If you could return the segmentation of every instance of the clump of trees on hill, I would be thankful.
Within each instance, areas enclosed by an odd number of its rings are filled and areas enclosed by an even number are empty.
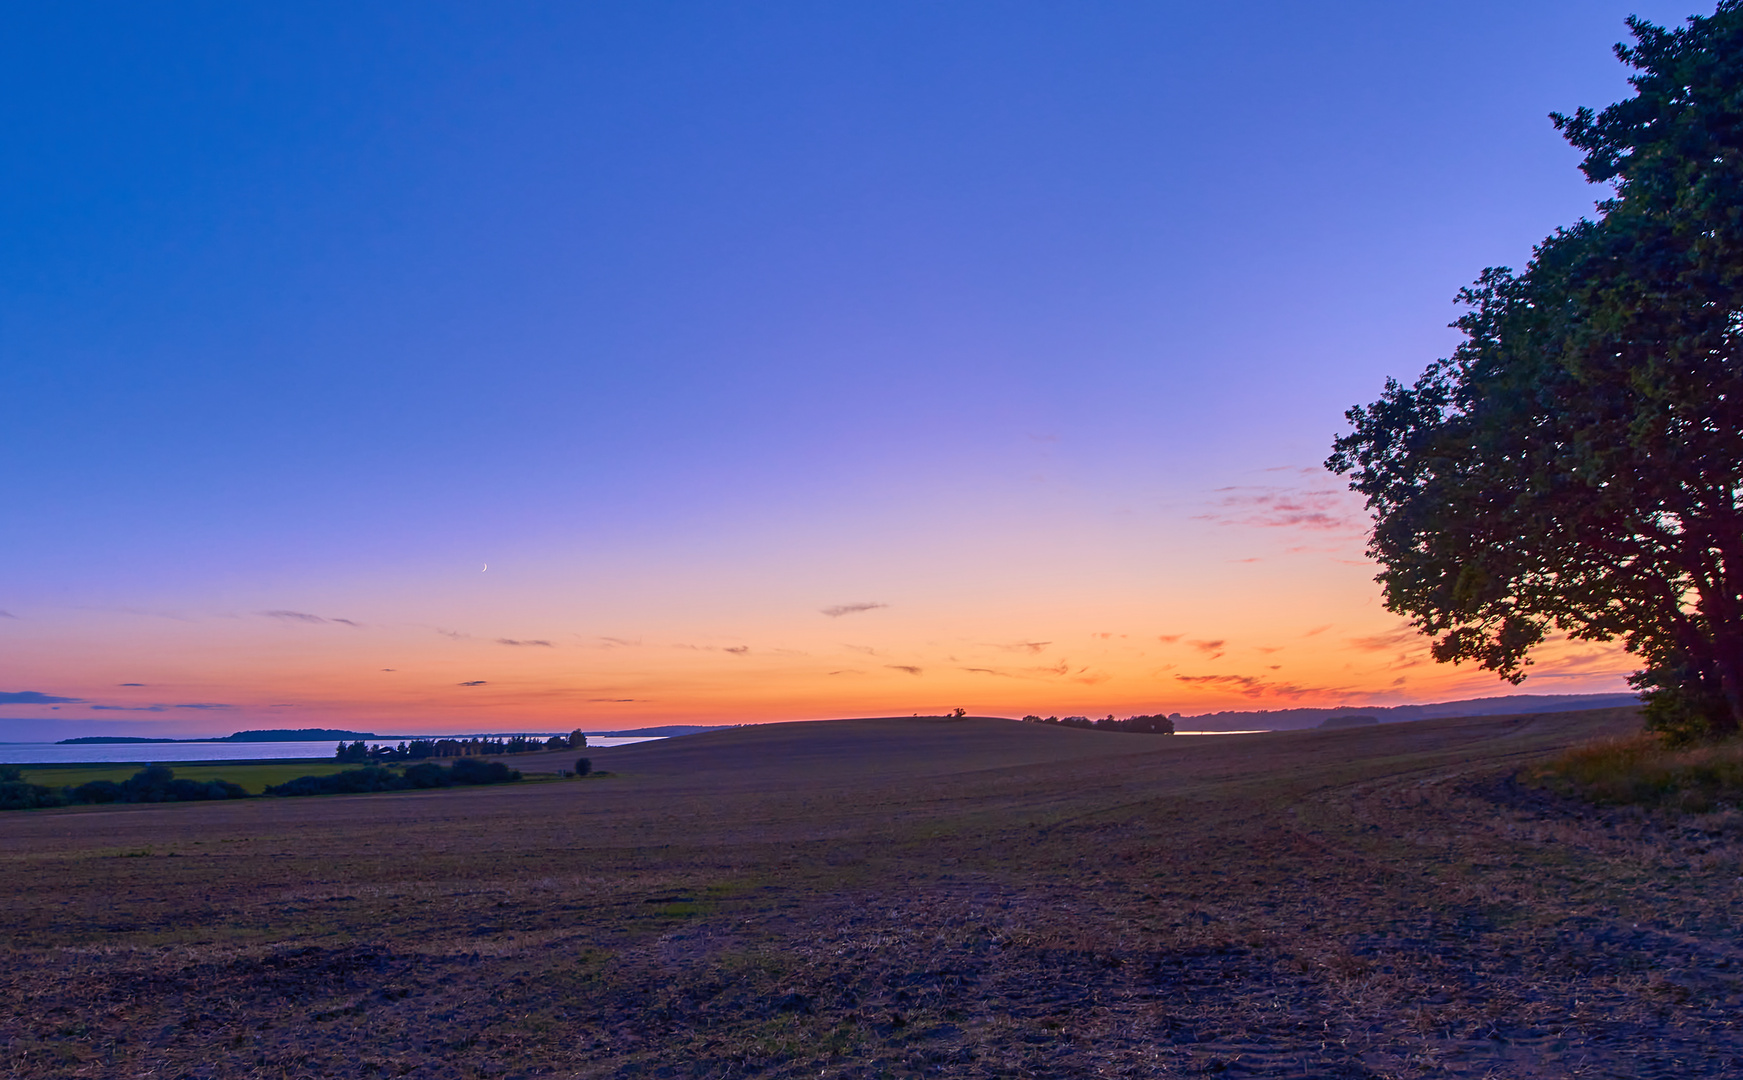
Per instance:
[[[201,781],[177,778],[169,767],[153,765],[141,770],[125,781],[94,780],[81,785],[56,788],[27,782],[17,767],[0,766],[0,810],[28,809],[85,804],[174,802],[246,798],[248,793],[238,785],[223,780]]]
[[[372,746],[361,740],[349,743],[339,742],[334,760],[350,763],[384,763],[435,758],[490,756],[567,749],[584,749],[587,744],[585,733],[578,729],[567,735],[557,735],[546,738],[518,735],[504,738],[474,737],[401,741],[395,746],[382,745]]]
[[[1135,715],[1120,720],[1110,714],[1104,718],[1092,720],[1086,716],[1069,716],[1062,718],[1056,716],[1042,717],[1034,715],[1024,716],[1024,722],[1056,725],[1066,727],[1086,729],[1173,735],[1175,731],[1172,719],[1165,715]]]

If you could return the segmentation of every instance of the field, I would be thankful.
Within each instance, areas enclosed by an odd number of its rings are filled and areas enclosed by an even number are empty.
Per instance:
[[[1743,953],[1736,933],[1743,896],[1743,816],[1731,811],[1678,818],[1584,807],[1509,781],[1516,769],[1585,739],[1628,731],[1638,719],[1619,711],[1402,723],[1358,730],[1176,739],[973,720],[848,721],[752,727],[586,753],[612,777],[404,794],[17,812],[0,817],[1,1071],[16,1077],[1170,1077],[1631,1077],[1743,1075]]]
[[[305,775],[324,775],[359,766],[338,763],[328,757],[320,759],[282,759],[262,761],[189,763],[167,763],[177,777],[204,782],[217,779],[236,783],[252,794],[260,794],[267,785],[276,785]],[[75,786],[95,780],[124,781],[142,769],[144,764],[106,763],[81,763],[77,764],[33,765],[21,767],[23,778],[28,782],[52,787]]]

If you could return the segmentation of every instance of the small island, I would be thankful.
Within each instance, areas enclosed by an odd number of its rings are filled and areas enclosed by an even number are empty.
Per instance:
[[[89,736],[60,740],[57,745],[206,743],[233,742],[297,742],[301,741],[322,742],[343,739],[371,739],[380,738],[374,733],[337,729],[305,728],[301,729],[268,729],[241,731],[224,737],[189,739],[107,736]]]

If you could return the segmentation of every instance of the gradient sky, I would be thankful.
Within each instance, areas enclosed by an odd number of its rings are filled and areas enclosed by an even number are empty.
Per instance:
[[[1435,665],[1378,601],[1358,504],[1320,467],[1346,408],[1451,350],[1452,294],[1488,264],[1522,265],[1536,239],[1590,211],[1595,198],[1545,114],[1625,97],[1625,71],[1610,53],[1628,13],[1675,22],[1691,5],[1577,0],[1380,3],[414,3],[12,5],[0,18],[0,485],[0,739],[68,733],[200,734],[263,726],[357,726],[380,730],[546,730],[942,711],[1092,715],[1437,700],[1505,692],[1492,675]],[[1620,690],[1629,659],[1604,647],[1556,644],[1525,691]]]

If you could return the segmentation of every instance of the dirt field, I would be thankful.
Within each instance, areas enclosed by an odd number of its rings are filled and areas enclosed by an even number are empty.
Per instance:
[[[1,1071],[17,1077],[865,1077],[886,1076],[1665,1077],[1743,1075],[1743,952],[1738,941],[1743,814],[1680,820],[1584,810],[1514,787],[1504,778],[1533,757],[1637,721],[1618,712],[1432,722],[1248,737],[1170,738],[968,720],[855,721],[748,728],[586,753],[613,777],[424,793],[22,812],[0,817]]]

